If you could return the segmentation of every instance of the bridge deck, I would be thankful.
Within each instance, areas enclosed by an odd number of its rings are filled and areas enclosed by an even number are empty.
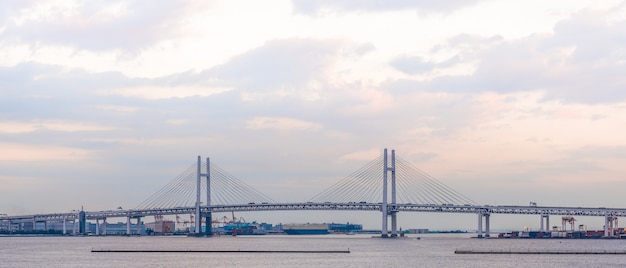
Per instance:
[[[439,205],[433,204],[389,204],[388,211],[417,212],[442,213],[501,214],[540,215],[585,216],[611,216],[622,217],[626,216],[626,209],[618,208],[590,207],[562,207],[540,206],[489,206],[443,204]],[[306,202],[308,203],[278,203],[256,204],[226,205],[216,205],[209,207],[200,207],[203,213],[209,212],[256,211],[317,210],[372,211],[382,211],[382,203],[333,203],[329,202],[319,203]],[[195,212],[195,207],[178,207],[173,208],[130,210],[86,211],[86,219],[93,219],[125,217],[136,218],[157,215],[191,214]],[[54,213],[52,214],[43,214],[12,216],[1,216],[0,220],[18,221],[23,220],[47,221],[73,220],[78,218],[77,213]]]

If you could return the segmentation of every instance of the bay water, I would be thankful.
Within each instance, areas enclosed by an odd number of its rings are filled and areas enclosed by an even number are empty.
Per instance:
[[[113,236],[99,237],[30,237],[8,236],[0,237],[0,267],[245,267],[249,268],[256,267],[569,267],[626,267],[626,255],[575,255],[455,254],[455,250],[570,251],[626,251],[626,240],[531,239],[472,239],[470,234],[435,234],[415,235],[399,239],[384,239],[362,234],[353,235],[290,236],[286,235],[242,236],[226,236],[203,238],[176,236],[156,236],[128,237]],[[92,249],[101,250],[223,250],[246,251],[252,250],[297,251],[350,251],[350,253],[188,253],[139,253],[91,252]]]

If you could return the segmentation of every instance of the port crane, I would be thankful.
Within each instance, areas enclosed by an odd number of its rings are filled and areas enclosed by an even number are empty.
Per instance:
[[[563,216],[562,219],[562,231],[567,231],[566,225],[569,223],[571,227],[571,231],[574,231],[574,227],[576,219],[572,216]]]

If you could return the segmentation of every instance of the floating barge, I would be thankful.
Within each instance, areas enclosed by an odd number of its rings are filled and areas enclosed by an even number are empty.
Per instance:
[[[316,223],[312,224],[306,223],[308,224],[287,224],[282,226],[283,232],[289,235],[318,235],[329,234],[328,224],[320,224]]]

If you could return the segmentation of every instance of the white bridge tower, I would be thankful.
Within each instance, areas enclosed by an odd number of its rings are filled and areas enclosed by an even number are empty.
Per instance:
[[[396,207],[396,181],[395,158],[395,150],[391,150],[391,162],[389,167],[387,150],[385,147],[384,152],[384,162],[383,185],[383,197],[381,211],[382,209],[382,232],[381,237],[387,238],[388,237],[397,237],[397,213],[398,211]],[[391,203],[388,202],[388,175],[389,171],[391,174]],[[389,235],[388,226],[388,218],[391,217],[391,232]]]
[[[197,161],[197,180],[196,191],[197,189],[195,208],[195,234],[200,236],[201,232],[202,223],[201,204],[201,178],[206,176],[206,184],[207,188],[206,197],[206,205],[207,209],[206,218],[206,235],[211,235],[211,223],[212,215],[210,207],[211,205],[210,168],[210,161],[208,157],[206,160],[206,173],[202,173],[201,160],[201,156],[198,156]]]

